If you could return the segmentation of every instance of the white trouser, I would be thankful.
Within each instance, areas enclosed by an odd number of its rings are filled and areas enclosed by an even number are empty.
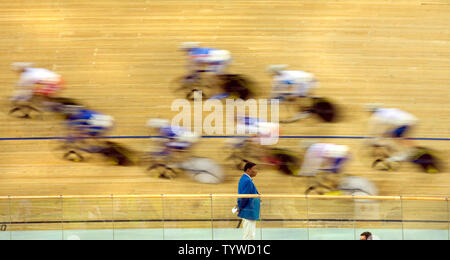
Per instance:
[[[308,149],[304,157],[304,160],[302,166],[300,170],[297,174],[299,176],[315,176],[324,162],[324,158],[316,154],[317,152],[312,149]]]
[[[31,88],[21,87],[16,89],[12,98],[9,99],[12,101],[22,101],[27,102],[25,101],[30,101],[33,95],[33,89]]]
[[[292,90],[297,96],[305,97],[309,96],[309,94],[316,86],[316,81],[314,80],[310,80],[312,81],[306,81],[295,84]]]
[[[219,75],[223,74],[228,64],[228,62],[224,62],[220,64],[216,64],[208,65],[207,70],[209,72],[211,72],[217,75]]]
[[[256,234],[256,221],[245,219],[243,219],[243,239],[246,240],[255,240]]]

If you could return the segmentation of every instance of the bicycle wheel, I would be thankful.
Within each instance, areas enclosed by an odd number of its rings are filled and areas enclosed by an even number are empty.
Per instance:
[[[131,159],[132,153],[130,150],[114,142],[109,142],[109,141],[105,143],[107,147],[106,147],[100,151],[105,157],[111,160],[114,164],[122,166],[126,166],[133,165],[134,163],[135,162]]]
[[[245,77],[241,75],[235,74],[227,74],[219,76],[219,79],[222,81],[221,86],[224,92],[230,94],[232,98],[238,99],[247,100],[255,96],[254,83]]]
[[[232,144],[231,150],[231,154],[226,159],[226,161],[231,161],[234,166],[239,170],[243,170],[244,167],[247,162],[254,161],[258,161],[261,159],[263,151],[261,151],[260,147],[256,146],[253,144],[246,141],[244,142],[239,142],[238,146],[235,145],[237,144]],[[230,145],[225,146],[222,150],[226,150],[230,149]]]
[[[411,157],[411,162],[417,164],[424,172],[429,173],[439,173],[441,170],[441,164],[438,159],[434,152],[426,148],[422,147],[417,147],[415,154]]]
[[[276,166],[278,171],[289,175],[293,175],[297,173],[300,169],[300,159],[291,152],[287,150],[275,148],[273,148],[268,150],[268,156],[264,159],[271,164]]]
[[[293,97],[279,102],[279,115],[280,123],[291,123],[296,122],[304,118],[305,118],[302,114],[301,107],[299,103],[297,98]]]
[[[224,172],[221,166],[216,163],[212,160],[208,158],[197,157],[193,157],[188,160],[184,162],[179,164],[180,168],[186,171],[187,173],[194,181],[202,183],[211,184],[215,184],[220,183],[224,180],[225,176]]]
[[[200,76],[197,78],[192,79],[188,79],[184,76],[175,79],[171,81],[170,86],[171,91],[178,97],[187,99],[194,102],[195,92],[202,92],[202,98],[205,99],[209,97],[211,93],[210,93],[213,86],[211,82],[210,84],[210,79],[204,76]]]
[[[385,158],[378,158],[380,159],[376,159],[372,164],[372,168],[376,170],[385,171],[394,171],[398,170],[400,166],[400,162],[387,161]]]
[[[81,149],[81,147],[74,143],[60,142],[62,141],[58,140],[57,143],[52,142],[50,145],[50,151],[54,154],[56,158],[75,162],[81,162],[86,160],[85,157],[86,153]]]
[[[28,119],[32,119],[41,118],[42,116],[42,111],[35,107],[31,105],[19,105],[15,106],[7,113],[11,116],[18,118]]]
[[[338,186],[341,179],[341,176],[333,174],[325,173],[327,174],[322,174],[311,177],[308,177],[307,182],[307,187],[308,187],[305,191],[306,195],[310,194],[311,195],[322,195],[326,194],[330,192],[337,191]]]
[[[160,164],[156,163],[148,167],[147,171],[148,171],[150,175],[157,178],[174,179],[177,175],[176,171],[170,167],[164,164]]]
[[[321,119],[325,122],[335,122],[337,119],[337,109],[336,105],[335,105],[327,99],[323,98],[313,98],[313,105],[310,110],[313,114],[314,113]]]
[[[76,162],[80,162],[84,161],[84,158],[79,151],[74,150],[70,150],[65,153],[64,152],[63,158],[66,160]]]

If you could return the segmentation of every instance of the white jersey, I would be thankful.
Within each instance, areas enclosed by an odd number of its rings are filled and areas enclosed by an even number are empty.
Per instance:
[[[413,125],[418,121],[416,117],[411,114],[401,110],[393,108],[381,108],[376,111],[373,116],[372,119],[384,124],[389,124],[397,126],[408,126]]]
[[[311,152],[315,157],[330,158],[343,158],[347,156],[348,152],[348,147],[344,145],[339,145],[327,143],[318,143],[311,145],[308,150],[307,153]]]
[[[394,108],[380,108],[374,112],[373,116],[369,119],[369,134],[376,135],[384,134],[386,131],[390,131],[394,128],[405,126],[412,126],[416,124],[418,120],[416,117],[411,114],[401,110]]]
[[[273,86],[274,90],[280,92],[284,92],[288,91],[294,94],[302,95],[306,96],[309,91],[315,87],[315,78],[313,74],[302,71],[279,71],[280,75],[275,76],[273,80]]]
[[[18,85],[21,87],[31,86],[34,84],[56,84],[61,81],[61,76],[49,70],[40,68],[27,68],[21,75]]]
[[[266,135],[270,136],[270,135],[275,133],[275,134],[279,132],[279,124],[270,122],[266,122],[261,120],[257,118],[245,117],[241,117],[243,118],[238,118],[237,127],[238,134],[254,134],[266,136]]]
[[[293,84],[297,83],[308,82],[314,80],[314,76],[313,74],[302,71],[279,71],[280,75],[275,76],[274,79],[275,82],[283,84]]]
[[[243,118],[238,118],[237,127],[237,135],[246,135],[248,134],[257,136],[253,140],[260,143],[262,145],[272,145],[277,143],[279,138],[280,128],[278,123],[268,122],[263,121],[257,118],[245,117],[241,117]]]
[[[325,162],[331,159],[335,159],[344,158],[348,157],[349,153],[348,147],[344,145],[338,145],[326,143],[315,143],[309,147],[305,154],[303,163],[298,175],[303,176],[315,176],[319,171]]]

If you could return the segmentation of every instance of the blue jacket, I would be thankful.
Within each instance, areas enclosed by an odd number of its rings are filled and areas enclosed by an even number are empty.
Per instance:
[[[239,217],[250,220],[259,220],[260,216],[260,198],[238,198]],[[241,178],[239,182],[238,190],[238,194],[259,194],[251,178],[245,173]]]

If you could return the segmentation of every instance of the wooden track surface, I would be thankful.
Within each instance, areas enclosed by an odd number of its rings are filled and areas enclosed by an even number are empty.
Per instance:
[[[67,83],[67,88],[62,95],[82,100],[92,108],[114,116],[117,124],[111,136],[140,136],[149,134],[144,124],[150,117],[171,117],[170,105],[176,96],[168,89],[169,82],[184,73],[184,57],[176,48],[183,41],[200,41],[205,45],[230,50],[235,60],[229,71],[247,75],[257,83],[261,97],[268,97],[271,79],[264,71],[268,64],[290,64],[292,68],[314,73],[320,82],[316,94],[333,98],[341,107],[344,115],[341,122],[330,125],[310,119],[283,127],[283,135],[346,136],[365,136],[367,116],[362,110],[365,103],[380,102],[409,111],[421,120],[412,137],[450,138],[450,15],[450,2],[446,0],[414,1],[373,1],[363,0],[327,1],[323,0],[235,1],[218,0],[210,1],[172,0],[159,1],[139,0],[128,1],[110,0],[91,1],[79,0],[21,0],[3,3],[0,12],[0,48],[2,55],[0,66],[0,93],[2,97],[0,118],[4,123],[0,128],[0,138],[61,136],[60,123],[50,116],[44,120],[26,121],[8,117],[8,97],[12,94],[17,75],[8,69],[11,63],[17,61],[33,61],[37,66],[51,69],[62,75]],[[236,193],[240,173],[226,163],[227,179],[218,185],[197,184],[184,176],[174,180],[160,180],[147,175],[143,166],[113,167],[95,158],[90,162],[75,164],[58,159],[50,150],[56,140],[2,140],[0,152],[0,195],[111,194],[210,193]],[[353,157],[346,169],[347,174],[365,176],[377,184],[382,195],[448,195],[450,188],[449,171],[435,175],[424,174],[411,165],[404,165],[399,171],[390,173],[373,171],[360,139],[323,139],[329,142],[350,145]],[[303,193],[308,180],[284,175],[263,167],[255,182],[261,193]],[[224,139],[204,139],[194,152],[198,155],[209,156],[224,164]],[[438,150],[444,160],[450,157],[449,141],[417,141],[422,145]],[[151,139],[121,139],[117,141],[144,152],[151,144]],[[282,139],[278,146],[296,150],[298,140]]]

